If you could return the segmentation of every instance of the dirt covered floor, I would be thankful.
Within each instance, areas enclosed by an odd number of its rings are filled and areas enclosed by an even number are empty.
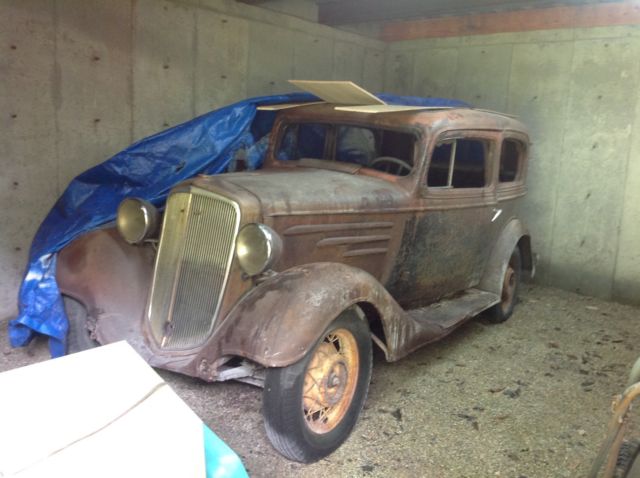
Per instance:
[[[524,285],[520,305],[506,324],[490,325],[475,319],[440,343],[424,348],[397,363],[387,364],[380,353],[375,356],[372,382],[363,414],[350,439],[339,450],[320,462],[306,466],[284,460],[272,449],[265,434],[261,416],[261,389],[238,383],[209,384],[167,372],[159,372],[204,421],[239,454],[252,477],[294,476],[317,477],[355,476],[434,477],[580,477],[586,474],[607,427],[612,396],[622,390],[632,363],[640,353],[640,309],[588,298],[549,288]],[[47,359],[46,344],[40,340],[25,349],[11,350],[7,344],[5,323],[0,329],[0,371]]]

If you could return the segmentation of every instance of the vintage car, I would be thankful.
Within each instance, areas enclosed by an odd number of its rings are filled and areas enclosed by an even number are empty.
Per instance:
[[[82,236],[59,253],[57,277],[71,322],[70,340],[79,348],[126,339],[151,365],[211,381],[240,380],[264,387],[263,412],[268,436],[277,450],[290,459],[310,463],[334,451],[351,433],[367,395],[372,365],[372,343],[381,349],[389,362],[398,360],[420,347],[443,337],[484,310],[489,321],[502,322],[512,315],[521,278],[535,270],[530,237],[516,212],[518,200],[524,196],[529,139],[524,125],[507,115],[468,108],[377,108],[375,113],[323,103],[280,110],[273,128],[263,169],[196,177],[173,188],[162,214],[146,201],[128,197],[119,207],[116,227],[107,227]]]

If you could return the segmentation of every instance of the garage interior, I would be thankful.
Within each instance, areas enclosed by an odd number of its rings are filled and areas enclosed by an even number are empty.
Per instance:
[[[165,371],[160,374],[215,432],[238,453],[251,476],[516,476],[585,476],[605,434],[612,396],[624,388],[640,334],[640,19],[640,4],[635,1],[598,1],[289,0],[0,0],[0,199],[0,372],[49,358],[44,339],[18,350],[8,345],[6,322],[17,314],[17,296],[32,239],[40,223],[72,178],[140,139],[246,97],[292,92],[288,79],[349,80],[370,91],[414,96],[456,98],[481,108],[517,115],[529,128],[532,141],[526,196],[521,213],[530,230],[538,260],[536,280],[522,288],[520,302],[512,319],[497,327],[474,319],[446,339],[389,365],[381,355],[375,357],[372,383],[363,415],[348,441],[335,453],[311,466],[289,462],[271,449],[262,425],[259,389],[240,383],[205,383]]]

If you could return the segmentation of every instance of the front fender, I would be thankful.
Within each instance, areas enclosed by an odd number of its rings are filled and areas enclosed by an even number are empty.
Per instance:
[[[141,326],[153,270],[155,252],[151,246],[133,246],[125,243],[114,227],[92,231],[78,238],[59,252],[57,266],[57,281],[62,294],[68,295],[76,299],[84,305],[96,324],[95,335],[102,345],[126,339],[147,360],[151,355],[144,342]]]
[[[311,349],[327,326],[344,310],[360,302],[368,302],[378,310],[384,322],[388,323],[403,314],[402,309],[376,279],[365,271],[338,263],[315,263],[289,269],[268,279],[248,292],[229,314],[214,334],[213,342],[218,344],[218,351],[214,355],[232,355],[246,357],[266,367],[283,367],[297,362]]]
[[[503,280],[507,265],[515,247],[521,244],[521,256],[523,268],[533,274],[533,259],[530,244],[530,239],[529,232],[520,220],[513,218],[503,229],[492,251],[483,276],[479,285],[479,289],[500,295],[503,287]]]

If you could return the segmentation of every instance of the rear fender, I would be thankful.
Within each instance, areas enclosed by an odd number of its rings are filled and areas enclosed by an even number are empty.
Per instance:
[[[240,356],[248,358],[266,367],[283,367],[297,362],[311,349],[327,326],[343,311],[361,302],[368,302],[378,311],[387,337],[393,332],[393,325],[405,313],[379,282],[365,271],[338,263],[315,263],[289,269],[268,279],[254,288],[237,304],[214,334],[212,343],[217,345],[218,350],[204,352],[209,356]]]
[[[479,285],[480,289],[500,295],[502,291],[504,274],[510,258],[515,248],[520,246],[521,257],[523,270],[527,272],[531,276],[534,271],[534,262],[531,249],[529,232],[519,219],[512,219],[503,229],[492,251],[483,276]]]

